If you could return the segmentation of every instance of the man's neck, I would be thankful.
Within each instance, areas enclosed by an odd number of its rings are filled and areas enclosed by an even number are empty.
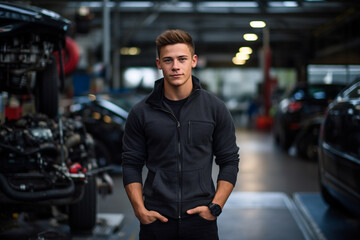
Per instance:
[[[166,81],[165,80],[164,89],[164,95],[167,99],[177,101],[177,100],[181,100],[187,98],[191,93],[193,89],[193,84],[191,79],[187,84],[179,86],[173,86],[166,83]]]

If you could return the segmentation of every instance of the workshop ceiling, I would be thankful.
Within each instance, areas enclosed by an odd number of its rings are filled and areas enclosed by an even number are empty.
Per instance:
[[[269,42],[272,54],[272,67],[299,67],[310,63],[323,64],[360,64],[360,1],[346,0],[330,0],[326,1],[316,0],[272,1],[267,0],[243,1],[176,1],[113,1],[107,0],[110,11],[112,51],[125,46],[133,46],[141,48],[141,54],[137,56],[122,56],[121,66],[154,66],[155,51],[154,46],[156,36],[168,28],[178,28],[186,30],[193,36],[196,46],[196,54],[209,66],[213,67],[222,66],[234,66],[232,59],[240,47],[249,45],[254,51],[251,57],[244,66],[259,66],[261,61],[259,51],[263,46],[264,33],[269,32]],[[53,10],[73,21],[76,27],[75,16],[79,7],[84,6],[90,7],[93,17],[90,23],[91,29],[98,29],[102,27],[103,1],[32,0],[27,2],[33,5]],[[254,20],[260,20],[266,22],[266,30],[250,28],[249,22]],[[242,36],[246,33],[256,33],[259,37],[258,41],[246,42]]]

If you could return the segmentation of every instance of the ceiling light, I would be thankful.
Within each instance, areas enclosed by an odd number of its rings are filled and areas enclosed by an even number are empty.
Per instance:
[[[244,65],[246,61],[244,60],[236,59],[238,58],[234,57],[233,56],[232,61],[235,65]]]
[[[247,41],[256,41],[258,38],[259,37],[255,34],[249,33],[245,34],[244,33],[243,38]]]
[[[123,55],[139,55],[141,51],[140,48],[134,47],[122,47],[120,50],[120,54]]]
[[[275,1],[277,2],[273,1],[272,2],[268,2],[268,5],[271,7],[298,7],[298,3],[295,1],[282,1],[284,2]]]
[[[150,1],[139,1],[135,2],[129,1],[123,1],[121,2],[120,3],[120,7],[127,8],[148,8],[153,6],[153,3]]]
[[[250,54],[253,52],[251,48],[249,47],[240,47],[239,50],[239,52],[243,53]]]
[[[212,8],[225,8],[223,7],[232,8],[237,7],[242,8],[240,7],[249,8],[257,8],[259,4],[254,1],[207,1],[205,2],[199,3],[199,5],[197,6]]]
[[[251,21],[250,24],[251,27],[254,28],[264,28],[266,25],[267,24],[263,21]]]
[[[236,58],[240,60],[248,60],[250,58],[249,54],[239,52],[239,53],[236,54]]]
[[[88,16],[90,13],[90,8],[86,7],[80,7],[78,10],[78,14],[81,16]]]

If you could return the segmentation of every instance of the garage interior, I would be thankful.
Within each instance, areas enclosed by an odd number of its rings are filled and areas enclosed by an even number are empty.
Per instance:
[[[360,239],[360,220],[350,214],[331,209],[321,198],[318,180],[318,163],[298,156],[293,148],[283,152],[275,143],[272,134],[272,114],[281,94],[289,90],[298,82],[319,83],[337,83],[348,84],[360,75],[360,2],[351,0],[314,0],[272,1],[268,0],[240,1],[186,1],[172,0],[168,1],[106,0],[101,1],[42,0],[13,1],[54,11],[72,22],[68,35],[75,43],[80,58],[75,67],[65,75],[65,88],[61,95],[61,112],[66,111],[74,97],[90,94],[115,94],[138,89],[149,92],[155,80],[162,77],[155,64],[155,38],[166,29],[184,29],[193,36],[199,61],[194,73],[207,89],[223,99],[232,113],[237,130],[237,142],[240,148],[240,162],[237,184],[224,209],[224,214],[218,219],[220,240],[246,239],[276,239]],[[29,223],[20,219],[20,229],[4,236],[14,239],[19,236],[29,236],[51,230],[66,239],[109,239],[138,240],[139,223],[133,213],[122,184],[121,167],[115,165],[111,175],[114,182],[113,193],[106,197],[98,196],[98,223],[91,234],[72,234],[66,225],[55,224],[50,220]],[[249,102],[256,98],[261,98],[262,102],[254,119],[248,116]],[[242,47],[251,47],[251,52],[244,62],[233,62]],[[249,24],[253,21],[263,21],[265,26],[253,27]],[[256,40],[245,40],[245,34],[256,34]]]

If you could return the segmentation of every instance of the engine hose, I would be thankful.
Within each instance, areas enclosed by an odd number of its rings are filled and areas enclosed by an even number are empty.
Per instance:
[[[56,151],[57,149],[55,145],[51,144],[44,144],[39,147],[35,148],[33,148],[30,150],[21,150],[15,147],[8,145],[6,145],[2,143],[0,143],[0,147],[5,149],[11,152],[13,152],[20,155],[25,156],[31,155],[36,153],[39,152],[43,151],[50,150]]]
[[[70,186],[64,189],[53,189],[44,191],[34,192],[20,192],[15,190],[9,186],[6,177],[2,174],[0,172],[0,187],[6,195],[7,196],[12,199],[22,201],[35,201],[48,200],[52,199],[69,197],[73,195],[75,191],[75,185],[72,179],[69,178],[70,182]]]

